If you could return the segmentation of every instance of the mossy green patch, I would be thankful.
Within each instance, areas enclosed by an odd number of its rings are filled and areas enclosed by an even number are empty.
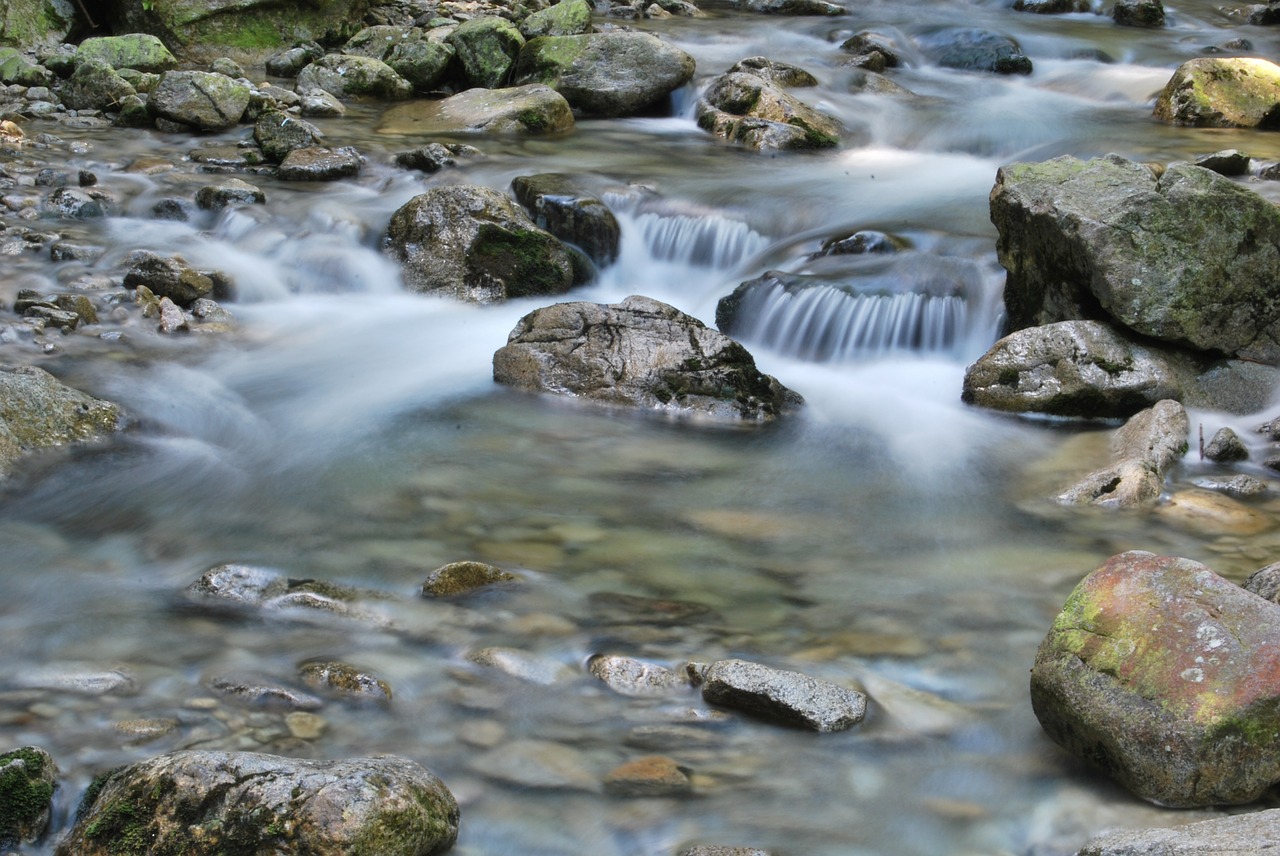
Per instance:
[[[488,223],[481,225],[468,258],[468,264],[472,271],[483,277],[491,277],[504,283],[507,298],[563,293],[573,285],[573,270],[568,255],[552,236],[532,229],[508,228]]]
[[[44,753],[29,747],[25,747],[0,755],[0,846],[8,846],[35,832],[42,816],[48,811],[54,790],[51,771],[45,769],[52,762]]]

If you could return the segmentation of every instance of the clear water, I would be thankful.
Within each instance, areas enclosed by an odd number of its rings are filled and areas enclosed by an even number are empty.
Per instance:
[[[0,511],[0,745],[44,745],[63,768],[55,824],[65,826],[89,777],[113,765],[185,746],[256,749],[325,759],[388,752],[419,760],[443,777],[462,802],[461,855],[659,856],[696,842],[741,844],[812,856],[1072,853],[1090,833],[1106,826],[1171,824],[1190,816],[1144,806],[1069,760],[1043,738],[1027,703],[1027,672],[1039,641],[1072,584],[1108,556],[1132,547],[1199,558],[1235,580],[1275,558],[1276,536],[1188,532],[1161,516],[1060,510],[1043,499],[1103,458],[1102,434],[1077,426],[1022,421],[966,408],[958,401],[963,370],[995,337],[1001,281],[986,204],[997,166],[1015,160],[1113,152],[1163,162],[1237,146],[1265,162],[1280,159],[1275,135],[1168,128],[1149,119],[1153,96],[1179,62],[1241,35],[1274,57],[1277,37],[1204,3],[1170,6],[1171,27],[1158,33],[1117,28],[1104,16],[1039,17],[1011,12],[1001,3],[864,3],[842,18],[759,18],[713,8],[710,18],[645,24],[696,56],[700,74],[671,117],[584,122],[566,139],[469,139],[488,156],[429,178],[395,170],[388,155],[423,141],[380,131],[380,105],[357,105],[346,120],[324,123],[331,143],[357,145],[370,160],[358,181],[296,187],[253,176],[269,204],[183,225],[147,219],[152,203],[212,181],[179,156],[204,141],[143,131],[55,132],[82,145],[70,164],[93,169],[121,202],[105,222],[43,224],[111,248],[100,269],[141,246],[176,253],[236,277],[236,333],[166,340],[134,321],[120,341],[68,335],[40,363],[75,385],[126,406],[132,428],[104,446],[35,457],[10,484]],[[822,361],[782,338],[747,341],[762,367],[808,399],[799,416],[757,430],[718,429],[512,392],[492,385],[490,359],[521,315],[548,300],[477,309],[405,293],[377,241],[393,209],[435,182],[473,182],[504,189],[517,174],[579,172],[607,185],[624,227],[623,258],[577,298],[610,302],[641,292],[711,322],[719,299],[768,269],[812,273],[821,241],[864,228],[890,232],[910,243],[908,260],[957,273],[965,292],[963,332],[933,350],[856,349]],[[841,735],[811,735],[739,717],[687,725],[705,706],[693,690],[640,699],[614,694],[584,672],[595,653],[626,654],[670,665],[738,656],[864,688],[873,699],[867,722]],[[839,151],[780,155],[740,152],[697,131],[691,115],[699,84],[753,54],[789,60],[817,74],[821,87],[796,92],[852,129]],[[916,98],[853,94],[838,42],[863,29],[909,34],[932,24],[984,25],[1017,36],[1037,66],[1031,77],[1010,79],[915,66],[892,73]],[[325,702],[321,737],[291,738],[281,712],[245,709],[209,689],[215,675],[250,672],[293,685],[302,660],[340,658],[387,679],[396,696],[388,708]],[[209,611],[181,594],[208,566],[243,561],[373,591],[363,606],[380,620]],[[415,592],[432,568],[472,557],[500,564],[524,578],[520,588],[458,604],[420,600]],[[603,795],[595,785],[617,764],[659,750],[692,771],[692,797],[635,799]],[[552,742],[583,785],[572,789],[513,784],[491,772],[529,740]],[[506,646],[564,665],[571,676],[548,688],[471,664],[469,651]],[[21,287],[54,288],[85,270],[28,255],[5,258],[4,300]],[[601,593],[684,601],[706,609],[673,625],[601,607]],[[72,691],[67,677],[127,674],[127,685],[105,695]],[[137,157],[179,158],[177,170],[146,177],[126,169]],[[1192,425],[1248,427],[1260,420],[1197,412]],[[646,744],[641,728],[675,724],[695,728]],[[31,360],[32,344],[0,344],[5,361]],[[1211,470],[1191,456],[1174,487]],[[1103,50],[1114,62],[1074,58]],[[142,720],[166,721],[144,738]]]

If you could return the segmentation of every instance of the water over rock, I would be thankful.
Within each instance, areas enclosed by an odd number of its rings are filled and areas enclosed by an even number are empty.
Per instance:
[[[124,285],[128,288],[146,287],[158,297],[166,297],[181,306],[188,306],[196,300],[211,295],[214,289],[214,282],[211,277],[195,269],[180,256],[166,256],[146,250],[140,250],[131,255],[131,266],[124,278]]]
[[[1168,827],[1104,833],[1091,839],[1077,852],[1076,856],[1204,856],[1209,853],[1224,856],[1261,856],[1280,848],[1280,808],[1217,818]]]
[[[1270,363],[1280,360],[1280,306],[1270,297],[1275,272],[1280,266],[1280,210],[1259,195],[1209,170],[1185,164],[1173,164],[1159,178],[1145,166],[1114,156],[1086,161],[1064,156],[1047,162],[1014,164],[1000,168],[990,199],[991,219],[998,229],[997,253],[1007,273],[1005,296],[1009,330],[1076,318],[1113,319],[1138,334],[1188,348]]]
[[[712,663],[702,675],[702,695],[706,701],[772,720],[824,733],[847,730],[861,721],[866,713],[866,697],[860,692],[796,672],[776,669],[743,660],[725,660]]]
[[[28,746],[0,754],[0,847],[7,849],[17,844],[35,841],[43,834],[49,822],[52,799],[56,786],[57,768],[51,756],[41,748]]]
[[[1032,706],[1047,734],[1061,746],[1107,773],[1140,797],[1170,807],[1251,803],[1280,778],[1280,607],[1246,591],[1193,561],[1136,551],[1115,556],[1085,578],[1072,593],[1038,650],[1031,676]]]
[[[549,86],[539,84],[526,85],[499,89],[474,88],[438,101],[414,101],[387,111],[379,127],[380,132],[398,134],[443,134],[461,132],[526,135],[559,134],[573,129],[575,124],[572,108],[564,97]]]
[[[1280,66],[1264,59],[1252,57],[1199,57],[1180,65],[1157,98],[1153,114],[1159,119],[1176,124],[1207,127],[1280,128]]]
[[[437,187],[410,200],[393,214],[383,241],[384,250],[403,264],[406,285],[413,291],[436,293],[475,303],[493,303],[520,296],[564,293],[578,281],[574,254],[551,234],[539,228],[511,198],[487,187],[460,185]]]
[[[459,816],[458,804],[441,779],[415,762],[390,756],[332,761],[313,761],[244,752],[182,751],[146,760],[113,771],[85,795],[75,825],[57,846],[58,856],[107,856],[147,842],[148,852],[169,852],[203,856],[229,852],[258,852],[262,849],[330,856],[346,853],[377,853],[389,856],[428,856],[448,851],[457,837]]]
[[[692,80],[696,63],[689,54],[647,33],[623,31],[567,36],[544,36],[530,40],[521,51],[514,72],[516,84],[541,83],[550,86],[563,95],[576,112],[586,116],[619,117],[660,110],[668,104],[670,93]]]
[[[239,123],[249,105],[252,93],[248,85],[220,74],[202,71],[166,71],[150,94],[148,105],[151,112],[158,118],[203,131],[223,130]]]
[[[1057,497],[1063,504],[1129,508],[1153,504],[1160,497],[1166,474],[1188,449],[1189,418],[1184,407],[1175,401],[1165,400],[1135,415],[1114,433],[1111,442],[1111,461],[1108,466],[1092,472]]]
[[[618,304],[562,303],[532,312],[520,320],[505,346],[494,355],[494,377],[497,382],[522,389],[578,396],[602,403],[648,408],[678,414],[731,421],[766,421],[793,410],[802,402],[799,396],[757,369],[753,358],[740,344],[674,308],[646,297],[632,296]]]
[[[707,88],[697,105],[697,119],[699,127],[713,134],[758,150],[827,148],[838,146],[843,128],[838,121],[815,110],[768,81],[752,73],[734,72],[717,77]]]
[[[574,176],[561,173],[542,173],[536,175],[520,176],[512,180],[512,190],[517,200],[527,209],[538,225],[557,237],[580,248],[597,266],[604,267],[616,261],[620,250],[621,230],[616,217],[604,202],[581,186]]]
[[[121,427],[122,415],[117,405],[107,401],[96,399],[63,384],[45,370],[32,366],[0,366],[0,477],[8,475],[17,459],[25,452],[42,447],[57,446],[89,440],[114,432]]]

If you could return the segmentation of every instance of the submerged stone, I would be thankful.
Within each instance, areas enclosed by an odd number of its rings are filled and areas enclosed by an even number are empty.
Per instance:
[[[449,597],[471,593],[496,586],[517,581],[518,577],[498,567],[477,561],[458,561],[438,568],[431,573],[421,587],[422,597]]]

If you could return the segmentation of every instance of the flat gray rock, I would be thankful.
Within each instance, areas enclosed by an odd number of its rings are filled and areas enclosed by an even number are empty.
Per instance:
[[[780,670],[742,660],[727,660],[714,662],[705,672],[702,693],[706,701],[765,718],[826,733],[845,730],[863,720],[866,710],[866,698],[862,693],[796,672]]]

